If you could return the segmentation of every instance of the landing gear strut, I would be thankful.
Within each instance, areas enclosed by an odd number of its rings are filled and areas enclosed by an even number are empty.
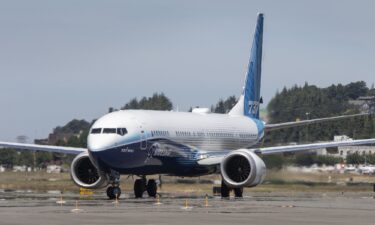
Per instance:
[[[134,184],[134,192],[135,198],[142,198],[145,191],[148,193],[149,197],[156,197],[157,193],[157,185],[155,180],[153,179],[148,180],[148,183],[145,177],[136,180]]]
[[[227,186],[223,180],[222,179],[221,190],[221,197],[224,198],[229,198],[230,196],[230,191],[233,190],[234,190],[235,197],[238,198],[243,198],[243,190],[242,186],[241,188],[234,188],[232,189]]]
[[[221,188],[221,197],[224,198],[229,198],[230,194],[230,188],[226,185],[224,181],[222,179]]]
[[[234,190],[235,197],[238,198],[243,198],[243,188],[236,188],[232,189]]]
[[[112,170],[110,174],[109,175],[109,179],[111,186],[108,187],[106,191],[107,195],[109,199],[114,199],[119,198],[121,194],[121,190],[119,186],[120,184],[120,174],[116,171]]]

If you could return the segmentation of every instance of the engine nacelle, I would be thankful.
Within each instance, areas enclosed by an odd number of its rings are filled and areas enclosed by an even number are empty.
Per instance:
[[[266,173],[266,167],[264,161],[257,155],[251,151],[245,149],[241,149],[232,152],[227,155],[223,160],[221,164],[221,174],[223,179],[227,186],[232,188],[245,187],[253,187],[259,184],[264,180]]]
[[[87,152],[83,152],[75,157],[72,162],[71,165],[71,172],[70,170],[71,177],[75,184],[79,186],[84,188],[93,189],[100,188],[108,184],[108,180],[105,174],[100,172],[94,165],[91,161]]]

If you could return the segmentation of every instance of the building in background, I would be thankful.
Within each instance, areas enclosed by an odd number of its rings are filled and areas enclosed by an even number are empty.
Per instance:
[[[375,96],[362,96],[355,100],[349,100],[349,104],[351,104],[357,106],[361,113],[370,113],[374,114],[375,112]]]
[[[369,154],[375,154],[375,146],[367,145],[363,145],[359,146],[347,146],[331,148],[326,148],[320,149],[316,151],[317,155],[328,155],[338,157],[342,157],[340,158],[346,159],[347,155],[354,154],[358,154],[362,155]],[[352,140],[352,139],[345,135],[340,135],[342,136],[334,136],[334,141],[336,141]]]

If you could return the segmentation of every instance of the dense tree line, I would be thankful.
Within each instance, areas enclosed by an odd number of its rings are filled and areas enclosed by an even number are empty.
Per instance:
[[[165,110],[169,111],[173,109],[173,105],[169,98],[164,95],[164,93],[155,93],[150,97],[142,97],[139,101],[136,97],[132,99],[124,105],[121,109],[135,109],[154,110]],[[108,112],[112,112],[118,110],[111,107],[110,107]]]
[[[375,154],[369,154],[361,155],[357,153],[353,153],[355,154],[348,155],[346,159],[346,162],[349,164],[366,164],[364,163],[375,165]]]
[[[34,152],[36,153],[29,151],[20,151],[12,149],[4,149],[0,151],[0,165],[2,165],[8,168],[12,168],[15,165],[25,165],[30,167],[34,167],[34,159],[35,159],[35,167],[40,168],[45,168],[49,163],[61,160],[55,157],[54,158],[54,154],[47,152]],[[34,158],[34,154],[35,154],[35,158]]]
[[[276,123],[318,118],[357,113],[359,112],[358,107],[349,104],[349,100],[356,99],[361,96],[372,95],[374,89],[367,88],[366,83],[361,81],[348,84],[349,85],[332,85],[326,88],[319,88],[313,85],[306,84],[301,87],[295,86],[289,89],[285,88],[280,92],[278,92],[268,105],[267,109],[268,113],[269,123]],[[270,132],[266,134],[265,145],[274,145],[278,143],[299,142],[310,142],[328,140],[332,140],[334,135],[346,135],[356,139],[375,137],[375,119],[371,116],[364,116],[351,119],[340,120],[307,126],[290,128],[277,131]]]
[[[237,102],[237,98],[234,96],[229,96],[226,100],[220,99],[216,104],[216,105],[211,106],[211,111],[215,113],[223,113],[221,114],[227,113],[231,110],[236,103]]]
[[[348,100],[354,100],[361,96],[375,96],[375,91],[374,87],[368,88],[365,82],[361,81],[351,83],[347,85],[332,85],[326,88],[319,88],[313,85],[306,84],[301,87],[295,86],[289,89],[285,88],[280,92],[276,93],[275,97],[270,102],[267,108],[269,123],[276,123],[318,118],[357,113],[359,112],[358,106],[351,105]],[[271,146],[293,142],[298,143],[303,143],[321,141],[331,141],[335,135],[346,135],[355,139],[367,138],[371,138],[375,137],[375,120],[373,116],[364,116],[355,118],[341,120],[285,129],[266,133],[263,146]],[[271,168],[281,168],[285,163],[303,166],[314,164],[323,165],[333,165],[337,163],[342,162],[341,158],[330,156],[318,156],[314,154],[306,153],[305,154],[268,156],[264,157],[266,164]],[[356,155],[350,155],[346,158],[347,163],[356,164],[364,163],[364,156]],[[375,156],[368,155],[368,163],[371,163]]]
[[[54,127],[53,133],[70,133],[77,134],[82,131],[88,130],[90,127],[91,125],[92,124],[84,120],[80,120],[74,119],[73,120],[69,122],[65,125],[63,126],[59,126],[55,128]]]

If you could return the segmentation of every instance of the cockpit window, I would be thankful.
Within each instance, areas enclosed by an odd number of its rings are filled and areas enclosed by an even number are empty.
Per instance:
[[[103,131],[103,133],[109,134],[112,133],[116,133],[116,128],[104,128]]]
[[[100,134],[102,129],[100,128],[95,128],[91,130],[91,134]]]
[[[127,134],[128,133],[126,128],[102,128],[104,129],[100,128],[94,128],[91,130],[91,134],[101,134],[99,133],[108,134],[117,134],[123,136]]]
[[[125,128],[117,128],[117,134],[122,135],[120,136],[125,136],[123,135],[127,134],[127,129]]]

